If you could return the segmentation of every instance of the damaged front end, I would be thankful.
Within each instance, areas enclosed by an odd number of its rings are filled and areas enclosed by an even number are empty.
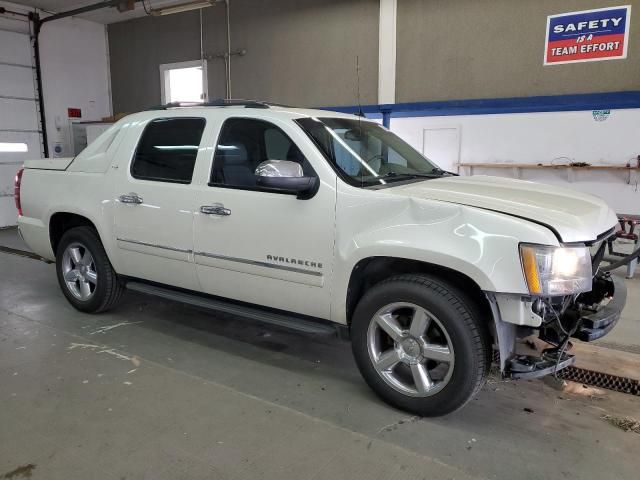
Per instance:
[[[587,342],[601,338],[614,328],[626,303],[626,287],[623,279],[612,277],[609,272],[601,271],[600,267],[606,242],[601,240],[591,258],[593,277],[590,291],[578,294],[561,296],[533,295],[487,294],[494,318],[495,336],[499,353],[501,371],[506,376],[513,378],[535,378],[555,373],[574,364],[575,358],[570,354],[572,337]]]

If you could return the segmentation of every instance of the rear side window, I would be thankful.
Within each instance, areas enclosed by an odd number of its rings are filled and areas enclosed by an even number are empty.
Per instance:
[[[138,144],[131,169],[131,175],[138,179],[187,184],[191,182],[198,150],[205,125],[205,118],[163,118],[154,120],[147,125]]]

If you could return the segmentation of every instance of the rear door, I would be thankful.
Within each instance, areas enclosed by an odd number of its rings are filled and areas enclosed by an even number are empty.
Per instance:
[[[120,273],[187,289],[199,290],[192,259],[193,241],[193,212],[196,200],[191,183],[197,159],[203,153],[200,147],[206,123],[203,117],[178,117],[153,119],[136,129],[132,129],[132,135],[119,147],[119,153],[128,157],[119,159],[115,185],[115,242],[118,250]]]
[[[13,181],[16,173],[27,158],[32,159],[41,157],[41,147],[38,115],[36,107],[36,98],[30,40],[27,34],[3,30],[0,24],[0,228],[17,224],[17,216],[13,196]]]

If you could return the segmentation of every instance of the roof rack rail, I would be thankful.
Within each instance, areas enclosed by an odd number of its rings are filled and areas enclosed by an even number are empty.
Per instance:
[[[232,99],[218,99],[213,101],[203,102],[173,102],[162,105],[155,106],[146,110],[166,110],[172,108],[203,107],[217,107],[236,106],[248,108],[270,108],[271,104],[264,102],[254,100]]]

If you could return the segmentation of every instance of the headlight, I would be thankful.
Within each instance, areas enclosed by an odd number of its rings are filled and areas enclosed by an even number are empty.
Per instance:
[[[590,253],[589,249],[583,246],[577,247],[558,247],[520,244],[520,253],[523,271],[530,293],[534,295],[556,296],[574,294],[592,290],[592,271]]]

